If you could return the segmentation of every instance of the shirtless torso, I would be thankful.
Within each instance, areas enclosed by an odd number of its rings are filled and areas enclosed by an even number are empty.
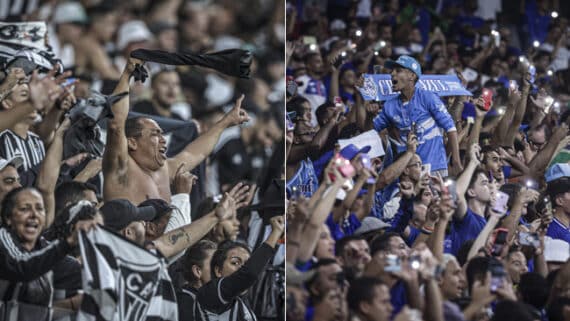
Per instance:
[[[104,181],[103,196],[105,201],[121,198],[129,200],[135,204],[139,204],[148,198],[159,198],[169,202],[171,198],[170,184],[176,172],[191,170],[207,158],[218,141],[223,130],[231,126],[238,125],[249,120],[247,113],[241,110],[242,95],[236,102],[234,108],[219,121],[173,158],[167,159],[166,154],[167,145],[161,128],[154,120],[144,117],[127,120],[129,107],[129,101],[128,96],[112,105],[112,110],[115,117],[108,122],[107,136],[107,143],[103,157],[103,166]],[[113,95],[129,91],[129,82],[130,76],[136,64],[142,64],[140,60],[131,58],[127,64],[114,91]]]
[[[127,199],[137,205],[148,199],[162,199],[170,203],[171,195],[169,173],[166,165],[154,172],[146,172],[140,168],[138,164],[129,156],[127,175],[126,179],[107,178],[117,182],[106,185],[104,193],[108,199],[116,199],[118,198]]]

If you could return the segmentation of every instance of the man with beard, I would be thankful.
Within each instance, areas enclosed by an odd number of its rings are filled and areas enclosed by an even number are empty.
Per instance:
[[[417,152],[420,156],[424,164],[431,164],[431,172],[440,172],[444,177],[448,176],[447,155],[444,143],[442,131],[446,132],[450,143],[452,156],[452,165],[451,172],[455,174],[462,171],[462,167],[459,152],[457,132],[454,122],[443,103],[436,94],[416,87],[418,80],[422,73],[420,65],[413,57],[402,55],[395,61],[390,60],[385,63],[385,67],[391,69],[392,92],[400,92],[400,94],[386,101],[382,110],[373,120],[374,129],[380,132],[392,125],[399,130],[401,141],[406,141],[406,137],[413,129],[418,137],[418,144]],[[403,152],[406,144],[400,144],[397,152]]]
[[[103,157],[104,191],[103,196],[106,201],[119,198],[127,199],[136,204],[150,198],[160,198],[170,203],[171,194],[170,185],[178,171],[187,171],[192,169],[202,162],[211,153],[223,130],[229,127],[243,123],[249,120],[247,113],[241,109],[242,96],[237,100],[233,109],[207,131],[187,146],[173,158],[168,159],[166,155],[166,142],[161,128],[155,121],[145,117],[136,117],[127,120],[129,105],[128,95],[112,106],[114,117],[108,122],[107,145]],[[143,65],[141,60],[130,58],[113,93],[115,95],[129,92],[129,80],[137,65]]]

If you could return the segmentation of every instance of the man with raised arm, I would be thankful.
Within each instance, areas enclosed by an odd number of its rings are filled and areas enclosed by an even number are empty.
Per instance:
[[[188,171],[200,164],[211,153],[223,130],[229,127],[247,122],[249,118],[246,112],[240,109],[243,95],[236,101],[234,108],[209,130],[199,137],[173,158],[166,158],[166,142],[162,130],[155,121],[145,117],[139,117],[127,119],[129,108],[128,95],[112,106],[114,118],[109,120],[107,135],[107,143],[103,158],[104,190],[103,196],[105,201],[121,198],[138,204],[149,198],[158,198],[170,202],[171,193],[170,186],[178,169],[182,166],[183,170]],[[136,66],[144,64],[141,60],[130,58],[112,95],[129,92],[129,80]]]

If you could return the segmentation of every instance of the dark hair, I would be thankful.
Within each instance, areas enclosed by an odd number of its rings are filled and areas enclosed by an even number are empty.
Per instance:
[[[487,257],[474,257],[467,263],[466,274],[468,285],[469,293],[471,293],[472,286],[476,279],[484,279],[489,268],[490,264],[491,258]]]
[[[52,225],[47,229],[43,235],[46,239],[51,240],[60,239],[68,236],[71,232],[74,225],[80,220],[85,220],[92,219],[98,214],[98,209],[94,207],[86,201],[82,202],[84,203],[79,204],[79,202],[74,203],[69,205],[62,210],[59,215],[56,216]],[[68,221],[71,215],[71,212],[77,210],[74,218],[68,223]],[[79,208],[73,209],[76,206],[80,206]]]
[[[533,272],[529,272],[521,275],[520,281],[518,287],[518,289],[524,302],[529,304],[539,310],[541,310],[545,305],[547,301],[549,293],[546,279],[541,275],[537,273]]]
[[[203,269],[204,265],[204,261],[207,257],[207,251],[217,249],[217,244],[211,241],[207,240],[201,240],[196,244],[189,248],[184,255],[182,259],[183,265],[182,269],[185,280],[192,285],[198,280],[192,271],[192,267],[196,265]]]
[[[374,298],[374,287],[385,284],[382,281],[376,278],[372,277],[364,277],[353,280],[348,290],[347,299],[348,305],[351,310],[357,312],[361,311],[359,306],[361,302],[371,302]]]
[[[464,241],[459,248],[456,256],[457,260],[461,267],[462,266],[467,262],[467,260],[468,254],[475,241],[474,239]]]
[[[531,321],[535,320],[535,319],[527,306],[522,303],[516,301],[508,300],[503,300],[498,303],[495,308],[493,318],[492,316],[491,321]]]
[[[18,187],[7,193],[2,201],[1,205],[0,216],[2,223],[5,227],[7,221],[11,216],[13,211],[16,206],[16,197],[22,192],[26,190],[30,190],[35,191],[39,193],[34,187]]]
[[[97,190],[95,186],[89,183],[86,183],[74,181],[69,181],[61,184],[56,188],[55,193],[55,202],[56,214],[67,205],[65,204],[76,203],[84,199],[84,192],[90,190],[97,194]]]
[[[570,298],[562,297],[558,297],[551,302],[547,309],[547,313],[548,319],[550,321],[564,321],[566,320],[564,316],[564,309],[566,306],[570,306]]]
[[[324,119],[323,118],[326,114],[328,108],[335,107],[335,105],[334,103],[330,101],[326,101],[326,102],[317,107],[316,112],[315,110],[315,115],[317,119],[319,126],[324,126]]]
[[[151,76],[151,86],[152,88],[155,84],[155,83],[160,76],[164,74],[173,72],[177,74],[178,76],[178,73],[176,69],[166,68],[162,68]]]
[[[335,242],[335,250],[336,256],[342,256],[344,253],[344,248],[348,243],[352,241],[356,241],[365,240],[362,236],[356,235],[350,235],[342,238]]]
[[[211,275],[212,279],[216,279],[217,277],[215,273],[216,268],[222,269],[224,263],[227,258],[229,251],[236,248],[242,248],[246,250],[250,255],[251,253],[249,248],[246,244],[239,242],[227,240],[221,243],[220,243],[217,249],[214,253],[212,257],[210,267],[211,265]]]
[[[483,169],[481,168],[477,168],[474,172],[469,183],[468,188],[469,189],[473,188],[473,185],[474,187],[476,181],[480,174],[483,174],[488,177],[488,173]],[[467,192],[465,195],[465,197],[466,199],[471,198],[468,194]]]
[[[144,128],[141,121],[142,119],[146,119],[147,117],[140,116],[136,116],[136,117],[129,118],[126,120],[125,127],[125,136],[128,138],[135,138],[139,137],[143,134],[141,133]]]
[[[301,117],[302,108],[302,104],[306,102],[310,102],[305,98],[301,96],[294,96],[291,100],[287,102],[286,107],[287,111],[290,112],[296,112],[296,117]]]
[[[371,256],[374,256],[377,252],[381,251],[385,251],[389,250],[389,245],[390,239],[394,237],[399,237],[401,236],[397,233],[393,232],[386,232],[375,239],[370,246]]]

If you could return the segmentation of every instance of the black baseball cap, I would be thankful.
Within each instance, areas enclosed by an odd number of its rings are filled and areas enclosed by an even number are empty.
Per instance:
[[[153,207],[156,213],[155,218],[155,220],[157,220],[164,216],[173,211],[176,207],[161,199],[148,199],[139,204],[138,208],[147,207]]]
[[[151,206],[137,207],[127,199],[116,199],[106,202],[100,209],[103,216],[105,226],[113,230],[118,231],[123,229],[133,222],[138,221],[153,221],[156,216],[156,212],[155,208]]]

